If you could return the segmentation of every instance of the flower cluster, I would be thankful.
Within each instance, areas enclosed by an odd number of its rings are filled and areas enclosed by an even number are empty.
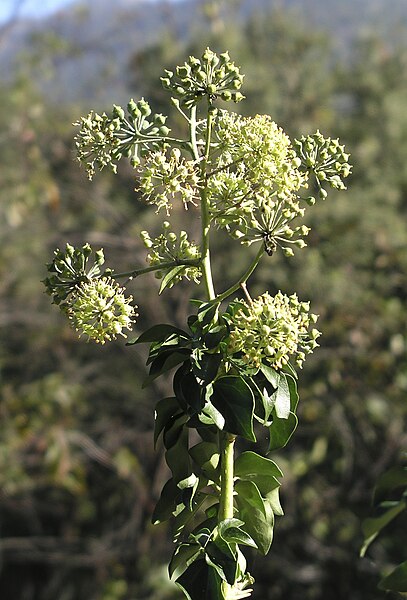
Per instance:
[[[68,312],[68,316],[76,330],[88,336],[88,338],[102,344],[116,338],[118,334],[126,337],[122,329],[131,330],[135,319],[139,315],[135,312],[136,306],[131,305],[132,297],[124,295],[124,289],[110,277],[101,277],[81,284],[73,295]]]
[[[169,152],[167,147],[161,151],[153,152],[147,156],[143,165],[139,172],[139,178],[136,189],[141,192],[145,200],[150,204],[155,204],[157,207],[157,212],[163,207],[168,215],[172,207],[172,203],[176,198],[180,198],[186,209],[189,203],[195,204],[198,194],[199,176],[193,161],[189,161],[182,157],[180,150],[173,147]]]
[[[238,301],[234,305],[230,320],[231,331],[228,351],[232,354],[243,352],[243,360],[249,365],[258,369],[263,361],[277,370],[282,369],[292,358],[300,368],[307,354],[311,353],[318,345],[316,341],[320,334],[319,330],[309,327],[317,321],[318,316],[309,312],[309,302],[300,302],[296,294],[288,296],[279,292],[273,297],[266,292],[249,304],[244,301]]]
[[[176,67],[175,73],[167,70],[161,80],[164,88],[169,90],[173,94],[188,108],[194,107],[205,95],[211,103],[217,98],[227,101],[231,100],[238,102],[242,100],[244,96],[239,92],[244,78],[240,73],[238,67],[231,61],[228,52],[218,55],[207,48],[200,59],[190,56],[188,60],[184,65]]]
[[[110,118],[105,112],[101,115],[92,111],[85,117],[81,117],[80,121],[75,122],[74,125],[80,127],[80,130],[75,138],[78,160],[84,164],[89,178],[91,180],[97,167],[100,171],[108,165],[115,173],[117,169],[117,161],[120,157],[118,133],[120,131],[121,123],[119,118]]]
[[[208,185],[212,216],[218,225],[227,229],[232,236],[247,244],[263,240],[270,255],[279,245],[288,244],[282,246],[287,255],[294,254],[290,245],[305,246],[303,238],[309,231],[305,226],[292,228],[290,223],[298,216],[303,216],[305,210],[300,205],[298,190],[302,187],[307,188],[307,173],[299,169],[301,162],[291,144],[289,137],[266,115],[258,115],[252,118],[244,117],[235,113],[220,111],[217,121],[218,148],[217,167],[208,178]]]
[[[117,162],[124,156],[128,156],[135,167],[139,162],[139,155],[144,156],[152,150],[162,148],[163,140],[170,132],[169,128],[165,125],[166,117],[160,114],[153,115],[150,120],[148,118],[151,114],[151,109],[146,100],[142,99],[137,102],[130,100],[127,106],[127,115],[122,107],[114,105],[111,117],[104,113],[100,115],[93,111],[73,124],[81,128],[75,138],[78,160],[85,165],[89,179],[93,177],[96,168],[101,170],[108,165],[115,173],[117,169]]]
[[[140,235],[145,246],[149,251],[147,260],[151,266],[159,265],[167,263],[173,263],[168,269],[159,270],[155,272],[156,277],[161,279],[174,270],[173,276],[165,287],[171,287],[184,278],[191,280],[198,284],[201,276],[200,266],[179,264],[174,267],[174,263],[180,263],[184,261],[198,261],[200,258],[200,249],[196,244],[188,239],[188,235],[186,231],[182,231],[178,235],[170,230],[170,222],[164,221],[162,229],[164,231],[156,238],[151,238],[147,231],[142,231]]]
[[[308,171],[312,171],[315,176],[319,191],[319,197],[324,200],[328,194],[322,186],[322,182],[327,182],[332,188],[339,189],[347,189],[342,179],[349,176],[351,170],[351,166],[348,162],[350,155],[345,152],[344,146],[340,144],[338,139],[325,138],[318,130],[314,135],[302,136],[299,140],[295,140],[294,145],[302,164],[302,168]],[[315,201],[311,198],[311,204]]]
[[[89,259],[92,253],[92,249],[89,244],[85,244],[82,248],[75,248],[68,243],[64,252],[59,249],[54,251],[54,260],[46,266],[50,274],[43,282],[46,288],[46,292],[52,297],[52,302],[60,306],[61,310],[65,311],[68,304],[66,300],[83,282],[87,282],[100,275],[101,267],[105,261],[102,249],[95,251],[93,263],[89,265]]]

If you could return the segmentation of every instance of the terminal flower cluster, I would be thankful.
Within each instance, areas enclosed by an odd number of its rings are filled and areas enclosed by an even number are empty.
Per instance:
[[[164,88],[168,90],[178,98],[188,108],[197,104],[202,98],[207,97],[211,103],[217,98],[227,101],[232,100],[239,103],[244,97],[239,91],[243,81],[243,75],[240,74],[239,69],[230,59],[228,52],[218,55],[207,48],[200,59],[190,56],[188,60],[184,65],[176,67],[175,72],[167,70],[161,80]]]
[[[304,215],[304,209],[300,204],[299,189],[308,187],[308,173],[300,170],[301,162],[294,149],[289,138],[280,127],[276,125],[268,115],[258,115],[254,117],[244,117],[235,113],[220,111],[217,123],[217,131],[219,155],[217,159],[217,168],[208,179],[208,184],[212,215],[218,225],[227,229],[232,236],[247,244],[263,240],[269,255],[281,244],[290,244],[283,250],[289,255],[294,254],[290,245],[305,246],[303,238],[310,230],[304,226],[292,228],[291,223],[296,217]]]
[[[279,292],[273,297],[267,292],[250,303],[243,301],[236,301],[230,320],[231,331],[228,351],[232,354],[243,353],[243,360],[249,365],[259,369],[262,361],[277,370],[281,370],[292,359],[301,368],[306,355],[312,353],[318,345],[317,339],[320,335],[318,329],[310,328],[317,320],[318,316],[309,312],[309,302],[300,302],[296,294],[289,296]]]
[[[102,344],[116,338],[118,334],[126,337],[122,329],[131,330],[137,316],[136,309],[137,307],[131,304],[133,297],[124,295],[124,289],[110,277],[101,277],[81,284],[73,294],[68,312],[68,316],[76,330],[88,336],[88,338]]]
[[[152,266],[159,266],[166,263],[180,263],[177,269],[176,274],[171,280],[167,287],[171,287],[184,278],[191,280],[198,284],[201,277],[201,270],[199,266],[190,265],[183,265],[182,261],[198,261],[200,258],[200,248],[193,242],[188,239],[188,235],[186,231],[182,231],[178,235],[170,230],[170,222],[164,221],[162,228],[162,232],[157,238],[151,238],[150,234],[146,231],[142,231],[140,235],[145,246],[149,251],[147,258],[148,263]],[[155,272],[156,278],[162,278],[168,270],[163,269]]]

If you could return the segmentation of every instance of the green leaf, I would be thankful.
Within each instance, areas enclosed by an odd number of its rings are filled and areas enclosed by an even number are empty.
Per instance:
[[[201,326],[209,325],[213,320],[218,311],[219,303],[205,303],[198,309],[197,316],[198,321],[203,325]]]
[[[163,439],[164,445],[167,450],[177,443],[180,436],[184,429],[184,426],[187,420],[187,415],[181,413],[175,415],[168,420],[167,424],[164,429]]]
[[[205,560],[216,569],[222,579],[226,580],[229,584],[233,585],[235,583],[237,574],[238,567],[236,554],[232,550],[228,543],[218,536],[214,541],[210,541],[205,548]]]
[[[168,423],[170,419],[174,418],[177,415],[181,414],[180,406],[177,398],[169,397],[170,398],[165,398],[157,402],[155,409],[155,416],[154,439],[154,448],[156,445],[157,441],[160,434]]]
[[[283,516],[284,512],[280,502],[279,493],[279,487],[276,487],[276,488],[267,493],[266,498],[274,514],[278,516]]]
[[[280,377],[279,372],[272,368],[262,363],[260,367],[260,370],[272,386],[276,389],[278,388],[279,379]]]
[[[235,376],[226,376],[218,379],[213,385],[213,394],[210,401],[223,416],[225,420],[224,429],[231,433],[239,435],[251,441],[256,441],[253,429],[254,397],[250,388],[242,378]]]
[[[148,329],[143,333],[139,337],[129,341],[126,345],[132,345],[142,343],[148,343],[164,341],[168,336],[174,333],[185,339],[191,339],[188,333],[172,325],[168,324],[157,324]]]
[[[378,481],[375,489],[373,502],[376,504],[386,499],[388,495],[398,489],[402,492],[407,485],[407,468],[400,465],[393,467],[381,475]]]
[[[169,565],[169,573],[171,580],[174,576],[178,577],[196,560],[203,555],[204,549],[197,543],[184,543],[177,547],[173,554],[172,558]]]
[[[183,502],[188,508],[191,512],[193,509],[193,501],[199,486],[200,482],[199,478],[193,473],[182,480],[178,481],[177,487],[183,491],[182,498]]]
[[[216,348],[228,333],[227,327],[223,325],[219,325],[212,328],[204,335],[203,340],[205,345],[208,349],[212,349]]]
[[[201,507],[203,503],[207,500],[207,494],[198,491],[192,496],[190,501],[177,515],[174,520],[174,541],[176,541],[182,533],[185,526],[194,516]]]
[[[399,565],[388,575],[381,580],[378,585],[379,589],[384,590],[398,592],[400,593],[407,592],[407,561],[405,561]]]
[[[203,424],[208,425],[214,424],[219,430],[223,430],[225,426],[225,419],[221,412],[212,404],[211,400],[207,399],[203,408],[200,416],[199,414],[199,419]]]
[[[214,568],[207,564],[206,560],[201,559],[193,561],[181,576],[176,579],[176,583],[184,592],[188,600],[225,600],[221,587],[221,578]]]
[[[235,476],[242,480],[254,482],[263,496],[264,496],[281,485],[277,478],[284,475],[276,463],[270,459],[263,457],[256,453],[251,451],[247,451],[238,456],[235,462],[234,470]]]
[[[262,401],[264,411],[264,415],[263,424],[266,425],[273,410],[275,405],[276,396],[274,393],[270,396],[266,388],[264,388],[262,393],[260,390],[260,397]]]
[[[217,444],[203,441],[189,449],[189,453],[194,461],[199,467],[203,474],[209,479],[216,482],[219,478],[217,470],[220,457],[219,450]]]
[[[286,376],[283,372],[279,375],[278,386],[275,395],[275,404],[274,409],[276,414],[279,419],[288,419],[290,412],[290,392]]]
[[[193,371],[196,378],[202,381],[203,385],[206,385],[212,382],[215,378],[218,372],[219,367],[222,359],[222,355],[217,353],[214,354],[202,353],[201,357],[193,361],[192,365]]]
[[[183,338],[176,334],[171,334],[165,338],[165,340],[157,342],[153,342],[150,347],[149,354],[146,363],[148,365],[150,364],[161,355],[172,351],[179,350],[185,351],[187,346],[190,342],[190,340]]]
[[[260,371],[275,390],[275,393],[270,396],[265,394],[262,398],[266,415],[265,420],[267,421],[273,407],[278,418],[287,419],[290,411],[295,413],[298,403],[297,385],[295,380],[291,375],[284,372],[278,372],[274,369],[266,365],[261,364]]]
[[[218,526],[219,536],[225,541],[229,543],[234,543],[244,545],[255,548],[257,548],[257,545],[251,537],[244,531],[240,527],[244,525],[244,522],[238,519],[232,518],[221,521]]]
[[[181,363],[186,361],[189,357],[190,351],[186,349],[179,349],[177,350],[168,350],[158,355],[158,356],[151,364],[149,375],[143,383],[142,388],[146,387],[155,379],[164,373],[170,370]]]
[[[188,451],[189,435],[188,429],[185,425],[185,417],[183,414],[181,418],[177,419],[170,428],[164,430],[164,444],[167,449],[165,456],[166,462],[172,473],[174,481],[176,484],[188,478],[191,474],[191,463],[190,456]]]
[[[201,399],[202,393],[202,389],[197,382],[195,377],[191,370],[191,365],[189,361],[183,364],[175,373],[173,381],[173,386],[174,392],[179,402],[186,412],[190,414],[200,412],[202,408],[203,402]]]
[[[182,510],[183,506],[180,508],[182,493],[177,487],[172,478],[166,482],[163,488],[159,499],[153,512],[152,519],[152,524],[157,524],[167,520]]]
[[[362,524],[362,530],[365,538],[364,543],[360,551],[360,556],[364,556],[368,547],[377,536],[379,532],[403,511],[407,506],[407,501],[403,499],[400,501],[395,503],[391,503],[391,507],[387,509],[384,513],[377,517],[365,519]]]
[[[274,418],[272,423],[269,428],[270,436],[269,451],[275,450],[283,447],[287,444],[294,432],[298,424],[298,419],[296,415],[291,411],[287,419],[280,419],[277,417]]]
[[[265,555],[269,551],[273,537],[274,517],[270,505],[264,502],[256,485],[251,481],[238,480],[235,485],[235,490],[237,494],[236,500],[239,512],[239,517],[245,524],[244,529],[251,537],[257,545],[260,552]]]
[[[295,413],[298,405],[299,399],[299,397],[297,387],[297,382],[295,378],[291,375],[287,374],[285,374],[286,380],[288,384],[290,396],[290,408],[291,412]]]
[[[185,266],[183,265],[177,265],[177,266],[173,268],[169,271],[167,273],[163,278],[160,285],[159,294],[163,292],[165,288],[169,286],[172,282],[181,272],[185,270]]]

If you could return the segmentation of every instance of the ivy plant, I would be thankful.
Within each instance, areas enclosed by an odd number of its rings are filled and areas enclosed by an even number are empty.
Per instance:
[[[164,114],[153,114],[147,100],[130,100],[126,109],[114,105],[111,115],[91,112],[77,122],[76,146],[79,159],[92,179],[96,169],[111,168],[115,173],[119,160],[128,159],[134,168],[137,189],[145,202],[166,215],[158,238],[145,231],[139,232],[147,251],[147,265],[121,274],[104,268],[103,250],[93,251],[88,244],[56,251],[45,282],[46,289],[80,334],[102,344],[133,328],[138,310],[119,282],[154,271],[160,282],[159,293],[185,279],[204,288],[192,294],[202,299],[191,301],[192,310],[183,329],[168,323],[154,325],[127,344],[149,344],[147,383],[167,372],[173,371],[173,395],[156,402],[154,441],[162,438],[171,478],[165,483],[152,517],[154,524],[173,519],[175,547],[168,571],[189,600],[228,600],[249,597],[253,580],[246,567],[245,549],[251,548],[267,555],[272,542],[275,517],[284,514],[279,498],[282,473],[276,462],[252,449],[235,456],[235,441],[240,437],[247,441],[246,448],[256,448],[256,433],[261,426],[268,430],[269,452],[286,446],[297,426],[297,370],[318,345],[317,315],[310,311],[310,302],[279,292],[274,296],[266,292],[252,299],[247,282],[261,261],[281,251],[288,257],[304,246],[310,229],[302,222],[307,207],[325,199],[329,188],[345,189],[344,180],[350,173],[349,156],[337,139],[326,138],[319,132],[293,140],[267,115],[244,116],[224,108],[228,102],[241,103],[243,76],[227,52],[219,55],[207,48],[199,59],[191,56],[184,64],[164,73],[162,84],[169,93],[172,105],[185,119],[185,137],[173,137]],[[240,277],[225,290],[216,291],[212,275],[211,240],[223,228],[236,243],[258,248],[243,270]],[[175,232],[170,222],[173,205],[199,212],[201,231],[199,241],[192,241],[186,231]]]

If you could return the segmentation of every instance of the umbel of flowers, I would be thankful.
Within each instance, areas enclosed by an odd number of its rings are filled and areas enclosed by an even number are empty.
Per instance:
[[[282,472],[272,459],[249,449],[235,456],[234,447],[237,436],[254,444],[259,426],[268,428],[270,452],[287,444],[297,425],[297,368],[318,345],[317,315],[310,312],[310,305],[294,293],[270,295],[267,291],[252,300],[246,284],[261,260],[268,260],[279,250],[289,257],[305,246],[309,228],[304,222],[306,208],[327,197],[328,188],[345,189],[343,180],[350,174],[349,156],[337,140],[325,137],[319,132],[293,141],[268,115],[245,117],[217,106],[218,101],[241,102],[243,77],[227,52],[218,56],[207,47],[201,58],[192,57],[173,71],[166,71],[161,83],[170,94],[172,106],[185,118],[185,136],[173,138],[165,115],[153,114],[146,99],[130,100],[126,109],[115,105],[111,114],[91,112],[77,122],[76,146],[78,157],[92,179],[96,170],[107,167],[116,172],[119,160],[127,158],[135,169],[136,188],[145,202],[166,215],[158,237],[141,230],[140,235],[147,252],[147,264],[122,274],[105,268],[102,249],[93,253],[89,245],[56,251],[45,282],[46,289],[79,333],[102,344],[133,328],[138,309],[118,281],[135,278],[153,271],[160,281],[159,293],[185,279],[203,288],[194,292],[194,310],[183,329],[171,324],[156,324],[127,344],[150,343],[147,382],[173,369],[173,396],[156,402],[154,441],[162,437],[171,476],[164,486],[152,517],[154,524],[172,518],[176,547],[169,566],[170,575],[190,600],[227,600],[249,597],[253,580],[246,567],[245,553],[249,547],[266,555],[271,545],[275,517],[284,514],[278,497]],[[226,289],[217,291],[212,276],[211,238],[223,228],[237,244],[257,245],[257,252],[242,271],[241,276]],[[192,240],[186,231],[174,232],[170,220],[174,205],[200,212],[200,239]]]

